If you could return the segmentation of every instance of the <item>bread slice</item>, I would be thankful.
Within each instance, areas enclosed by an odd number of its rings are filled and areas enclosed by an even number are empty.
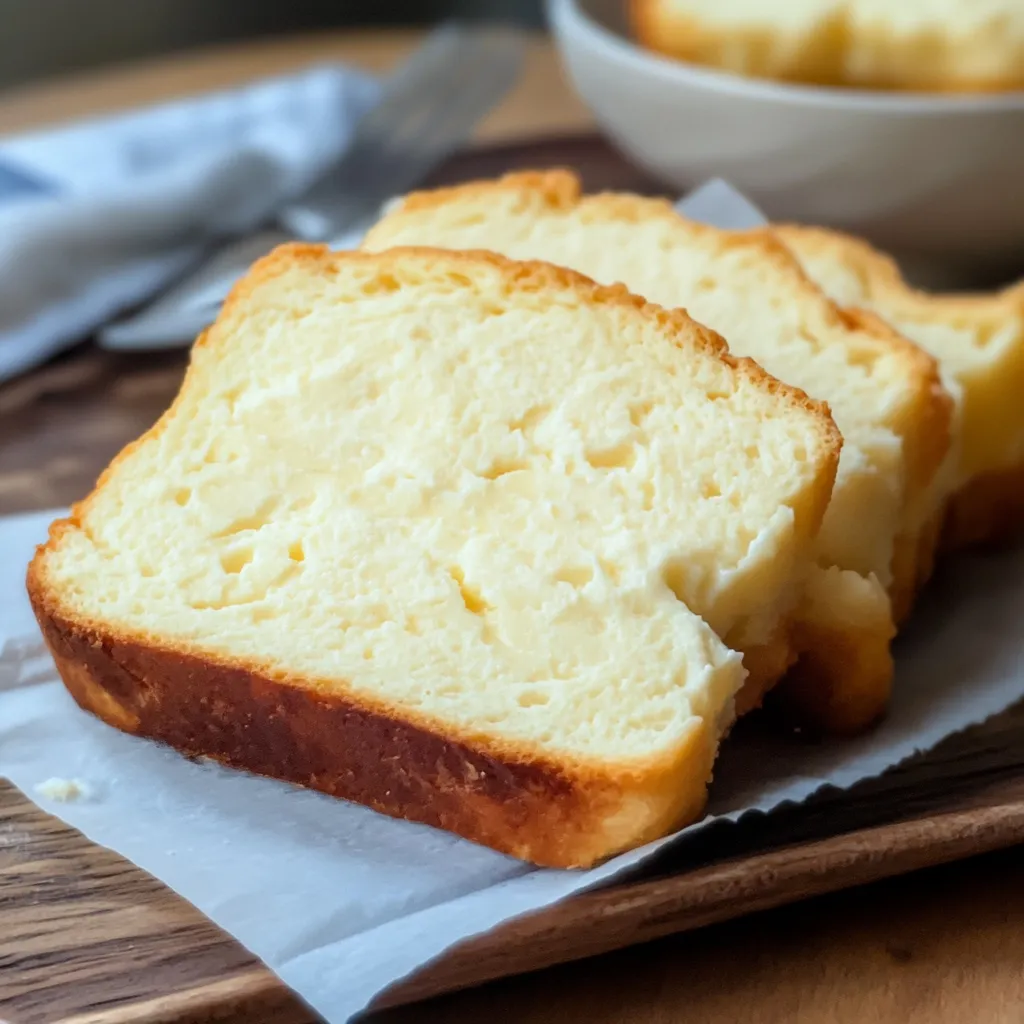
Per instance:
[[[842,76],[847,85],[858,87],[962,93],[1003,91],[1024,88],[1024,3],[1017,0],[888,0],[849,0]]]
[[[749,0],[629,0],[628,9],[633,34],[643,46],[668,56],[746,76],[810,84],[840,84],[843,76],[843,53],[846,25],[846,0],[790,0],[784,3],[767,3]]]
[[[913,575],[922,541],[921,505],[949,447],[950,400],[940,384],[934,360],[869,313],[842,313],[806,276],[788,249],[768,230],[737,234],[687,222],[663,200],[608,194],[582,198],[578,180],[567,171],[511,175],[501,180],[412,195],[371,230],[364,244],[369,250],[409,244],[443,245],[454,249],[487,247],[514,258],[537,258],[572,267],[602,282],[619,282],[661,305],[685,307],[692,316],[724,335],[734,352],[754,358],[772,374],[829,403],[845,442],[834,494],[816,547],[794,637],[775,659],[760,655],[748,664],[752,677],[741,704],[752,707],[799,653],[800,659],[787,684],[797,711],[815,725],[848,732],[865,726],[885,710],[891,682],[890,642],[894,631],[889,592],[906,586],[896,572]],[[721,634],[729,645],[749,655],[749,644],[728,630]],[[692,607],[716,626],[718,620],[698,603]]]
[[[719,739],[731,721],[743,666],[689,605],[706,607],[719,626],[771,630],[788,608],[794,566],[802,563],[827,505],[841,441],[824,408],[727,353],[721,340],[689,319],[556,267],[508,262],[493,255],[407,250],[377,256],[290,245],[256,264],[197,347],[180,395],[155,427],[116,458],[89,497],[53,529],[28,570],[29,594],[60,673],[77,702],[114,726],[234,765],[368,804],[386,813],[433,824],[539,864],[578,867],[665,834],[699,815]]]
[[[947,387],[957,402],[957,435],[947,492],[936,494],[936,517],[945,514],[943,546],[949,548],[1014,539],[1024,530],[1024,342],[1024,282],[998,293],[983,295],[931,295],[910,288],[903,279],[895,262],[863,241],[826,229],[787,225],[776,230],[809,272],[836,301],[846,306],[871,309],[937,358]]]
[[[1017,89],[1024,86],[1024,5],[1018,0],[785,0],[773,3],[754,0],[631,0],[628,8],[634,35],[645,47],[673,57],[743,75],[791,82],[876,89],[948,92],[985,92]]]

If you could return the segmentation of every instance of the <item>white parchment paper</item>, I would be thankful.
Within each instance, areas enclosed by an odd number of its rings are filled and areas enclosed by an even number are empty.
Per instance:
[[[718,766],[707,818],[679,834],[587,872],[542,871],[425,826],[395,821],[355,805],[213,765],[195,764],[153,743],[123,735],[79,711],[55,676],[24,595],[24,568],[56,511],[0,520],[0,773],[48,811],[157,876],[239,940],[330,1022],[346,1021],[386,988],[463,939],[634,868],[667,843],[699,844],[707,823],[802,800],[826,784],[845,788],[1024,698],[1024,642],[1018,620],[1024,593],[1024,552],[966,558],[944,569],[898,646],[897,685],[891,713],[877,730],[856,740],[815,744],[765,733],[726,744]],[[725,202],[714,219],[738,227],[756,223],[757,212],[737,206],[718,183],[703,197],[711,204]],[[49,799],[35,788],[54,777],[81,780],[89,795],[67,804]]]

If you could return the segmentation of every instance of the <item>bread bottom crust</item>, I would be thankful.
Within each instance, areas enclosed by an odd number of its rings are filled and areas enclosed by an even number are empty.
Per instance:
[[[160,648],[69,620],[34,583],[30,569],[29,590],[36,615],[65,686],[81,707],[122,731],[159,740],[189,756],[204,756],[239,769],[290,782],[366,805],[388,815],[438,827],[533,863],[553,867],[582,867],[663,836],[700,817],[718,741],[706,722],[692,732],[681,768],[645,777],[556,764],[539,758],[500,757],[404,720],[362,706],[354,698],[320,692],[307,686],[185,652]]]
[[[969,547],[1010,543],[1024,537],[1024,464],[980,475],[972,479],[951,498],[947,508],[940,544],[941,551],[960,550]]]

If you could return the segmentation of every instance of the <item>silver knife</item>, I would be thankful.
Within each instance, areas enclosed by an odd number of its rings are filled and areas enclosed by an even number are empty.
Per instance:
[[[283,206],[270,226],[226,245],[194,272],[139,313],[106,326],[97,337],[102,348],[125,350],[175,347],[186,344],[212,321],[229,290],[253,261],[288,240],[327,241],[337,248],[354,248],[387,201],[410,189],[468,140],[478,122],[501,100],[518,77],[525,47],[525,34],[512,28],[474,27],[451,24],[438,28],[385,85],[380,101],[358,124],[345,154],[300,197]]]

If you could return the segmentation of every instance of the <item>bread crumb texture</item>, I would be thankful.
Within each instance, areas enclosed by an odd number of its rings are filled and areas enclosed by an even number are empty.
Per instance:
[[[182,392],[157,426],[118,457],[69,520],[56,523],[29,571],[29,593],[65,681],[79,702],[122,729],[160,737],[185,750],[358,799],[389,813],[430,822],[534,861],[571,867],[664,834],[699,813],[718,740],[730,723],[743,672],[739,658],[715,636],[734,630],[768,638],[792,600],[790,579],[834,477],[838,440],[827,413],[754,367],[727,357],[720,339],[688,319],[564,270],[477,254],[408,249],[382,254],[332,254],[319,247],[289,246],[262,260],[235,290],[215,326],[197,343]]]

